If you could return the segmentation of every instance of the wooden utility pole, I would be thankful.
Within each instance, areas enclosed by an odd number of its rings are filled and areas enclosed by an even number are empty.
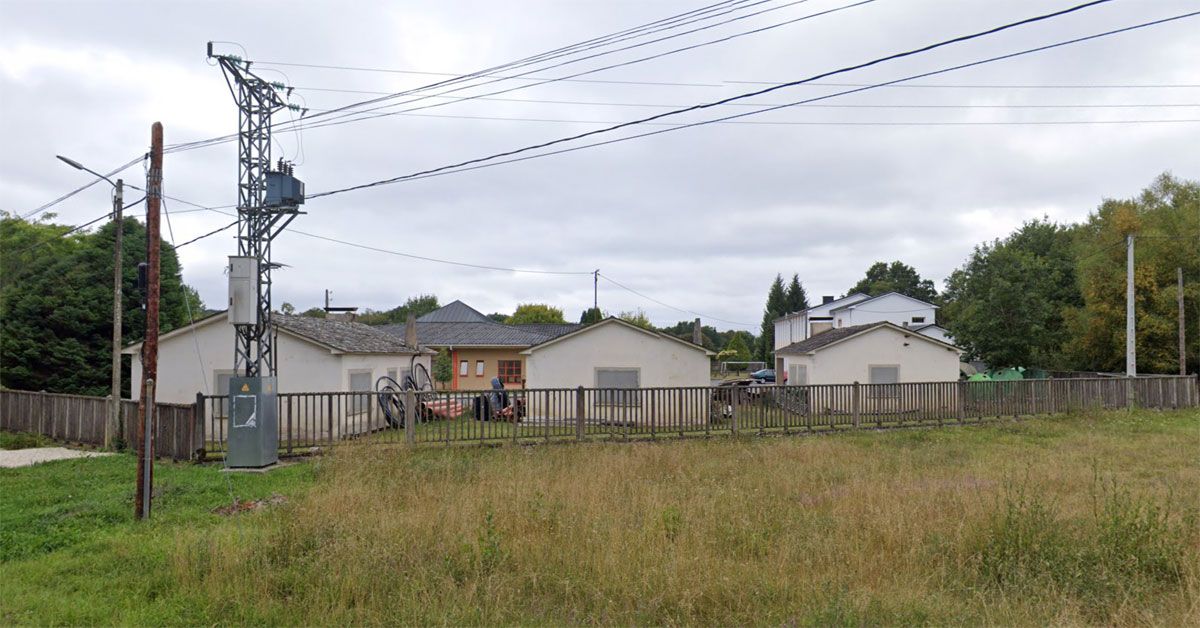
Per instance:
[[[1186,375],[1185,313],[1183,271],[1181,267],[1177,267],[1177,293],[1178,315],[1178,351],[1179,375]]]
[[[117,179],[113,199],[113,220],[115,228],[113,286],[112,364],[111,383],[111,404],[104,434],[104,443],[106,448],[113,447],[114,435],[118,438],[123,434],[121,423],[121,354],[122,332],[122,293],[123,271],[122,256],[123,234],[123,179]]]
[[[159,217],[162,187],[163,131],[161,123],[155,122],[152,126],[151,160],[146,182],[147,212],[146,220],[147,236],[147,279],[146,330],[142,353],[142,392],[139,398],[137,436],[139,453],[138,458],[135,518],[149,518],[153,479],[153,448],[152,443],[153,425],[147,425],[147,415],[154,415],[155,402],[154,395],[157,373],[160,283],[160,226]]]

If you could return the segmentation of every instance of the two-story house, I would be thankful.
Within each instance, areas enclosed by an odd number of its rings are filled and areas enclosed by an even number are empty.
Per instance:
[[[778,351],[804,341],[827,331],[886,322],[901,328],[906,328],[949,345],[954,343],[944,329],[936,324],[937,305],[894,292],[890,292],[873,297],[862,293],[855,293],[839,298],[828,296],[823,297],[822,303],[800,312],[790,313],[775,320],[774,350]],[[784,359],[776,355],[776,372],[784,372]]]

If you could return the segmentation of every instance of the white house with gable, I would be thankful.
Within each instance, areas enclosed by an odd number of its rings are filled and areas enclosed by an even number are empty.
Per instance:
[[[886,321],[835,328],[779,349],[775,352],[780,372],[787,372],[787,384],[793,385],[846,384],[857,382],[865,384],[885,384],[954,381],[958,379],[961,350],[950,344]]]
[[[953,340],[945,329],[935,323],[938,306],[900,293],[890,292],[873,297],[860,293],[854,293],[838,299],[827,295],[821,304],[800,312],[788,314],[775,320],[775,368],[780,382],[786,377],[789,383],[795,384],[782,350],[832,331],[882,323],[888,323],[900,328],[910,330],[945,345],[953,346]],[[957,370],[946,377],[951,380],[957,379]]]

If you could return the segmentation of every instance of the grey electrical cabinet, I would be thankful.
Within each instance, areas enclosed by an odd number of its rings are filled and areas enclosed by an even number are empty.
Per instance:
[[[228,322],[235,325],[253,325],[257,323],[257,308],[258,296],[257,292],[258,270],[257,258],[240,256],[230,256],[228,269],[229,293]]]
[[[229,416],[227,466],[233,468],[260,468],[276,463],[278,455],[277,383],[275,377],[230,377],[228,418]]]

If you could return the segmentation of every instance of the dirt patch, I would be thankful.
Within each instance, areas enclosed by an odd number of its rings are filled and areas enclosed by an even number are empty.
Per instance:
[[[40,463],[67,459],[113,455],[109,453],[75,450],[62,447],[39,447],[33,448],[10,450],[0,450],[0,468],[13,468],[29,466]]]
[[[212,512],[223,516],[229,516],[245,512],[254,511],[283,504],[287,502],[287,497],[277,494],[272,494],[270,497],[258,500],[237,500],[232,504],[213,509]]]

